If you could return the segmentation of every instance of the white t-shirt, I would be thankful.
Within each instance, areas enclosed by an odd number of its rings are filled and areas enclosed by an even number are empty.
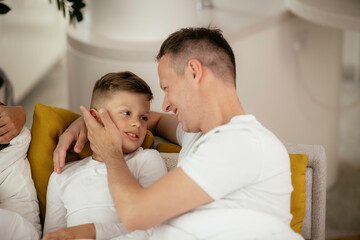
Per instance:
[[[46,213],[44,229],[44,234],[55,231],[61,228],[90,223],[95,223],[97,239],[108,239],[128,232],[121,223],[117,213],[108,188],[107,171],[105,164],[89,157],[82,160],[67,164],[61,174],[52,173],[48,184]],[[148,149],[144,150],[140,147],[138,150],[125,156],[126,163],[134,176],[143,187],[147,187],[167,173],[166,165],[157,151]]]
[[[185,133],[179,124],[177,131],[177,139],[183,146],[179,159],[178,166],[208,194],[215,200],[211,203],[197,208],[194,210],[217,209],[250,209],[273,216],[290,226],[291,217],[290,210],[290,198],[292,190],[290,164],[289,156],[285,148],[275,135],[265,128],[251,115],[240,115],[232,118],[229,123],[218,127],[205,134],[199,133]]]

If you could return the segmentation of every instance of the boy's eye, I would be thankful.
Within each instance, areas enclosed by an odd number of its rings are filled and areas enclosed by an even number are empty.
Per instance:
[[[120,112],[124,115],[130,115],[130,112],[129,111]]]
[[[148,121],[148,117],[146,116],[142,116],[141,119],[145,121]]]

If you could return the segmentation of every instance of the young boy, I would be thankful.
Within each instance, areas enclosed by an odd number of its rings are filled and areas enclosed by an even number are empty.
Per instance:
[[[49,181],[47,193],[47,203],[44,230],[44,235],[62,228],[85,224],[94,223],[97,235],[90,237],[98,239],[109,239],[128,232],[121,223],[108,188],[106,165],[98,157],[95,151],[93,155],[85,159],[67,164],[61,174],[52,173]],[[147,122],[150,112],[150,101],[153,97],[150,87],[141,78],[130,72],[108,73],[95,83],[91,103],[91,113],[99,122],[98,111],[101,107],[107,109],[111,117],[115,122],[122,139],[122,147],[129,169],[143,187],[147,187],[167,173],[166,165],[156,150],[144,149],[140,147],[144,140],[147,129]],[[91,238],[87,236],[74,236],[74,238]]]
[[[35,187],[31,175],[30,165],[27,158],[27,153],[31,138],[30,132],[24,125],[22,129],[8,144],[0,144],[0,235],[0,239],[25,239],[38,240],[41,235],[41,227],[40,223],[38,202]],[[0,105],[5,105],[0,102]]]

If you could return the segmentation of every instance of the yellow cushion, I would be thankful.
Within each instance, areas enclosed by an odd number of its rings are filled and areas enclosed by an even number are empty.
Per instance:
[[[306,174],[305,176],[308,160],[308,156],[303,154],[289,154],[290,158],[291,171],[292,175],[291,177],[294,190],[291,194],[291,213],[293,217],[290,225],[294,231],[301,234],[301,230],[304,216],[305,212],[306,202]]]
[[[308,160],[308,156],[303,154],[289,154],[290,160],[291,169],[292,177],[291,175],[292,184],[294,189],[291,195],[291,213],[293,216],[290,226],[296,232],[301,234],[302,224],[305,212],[306,202],[306,191],[305,174]],[[168,153],[176,153],[180,151],[181,147],[175,144],[165,143],[159,143],[157,147],[157,151]]]
[[[36,104],[33,115],[33,122],[31,132],[32,138],[28,153],[28,157],[31,167],[32,176],[36,188],[39,201],[41,222],[43,223],[46,209],[46,196],[48,180],[53,170],[53,152],[57,144],[59,137],[72,122],[80,116],[80,115],[71,111],[60,108],[40,104]],[[66,162],[77,160],[91,155],[92,153],[89,144],[86,144],[82,152],[78,154],[71,150],[67,152]],[[147,148],[153,145],[154,138],[150,131],[148,131],[142,147]]]
[[[156,145],[156,150],[160,152],[169,153],[179,153],[181,149],[181,146],[177,145],[178,144],[166,143],[158,143],[157,147]]]

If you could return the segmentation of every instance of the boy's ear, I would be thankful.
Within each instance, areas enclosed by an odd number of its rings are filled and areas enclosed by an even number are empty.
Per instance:
[[[98,122],[102,125],[103,125],[103,124],[100,117],[99,118],[99,114],[97,110],[92,108],[91,110],[90,108],[90,113],[97,121]]]
[[[97,116],[97,110],[92,108],[90,109],[90,113],[95,119]]]
[[[100,118],[97,116],[99,115],[97,110],[92,108],[91,110],[90,108],[90,114],[99,122],[100,122]]]

